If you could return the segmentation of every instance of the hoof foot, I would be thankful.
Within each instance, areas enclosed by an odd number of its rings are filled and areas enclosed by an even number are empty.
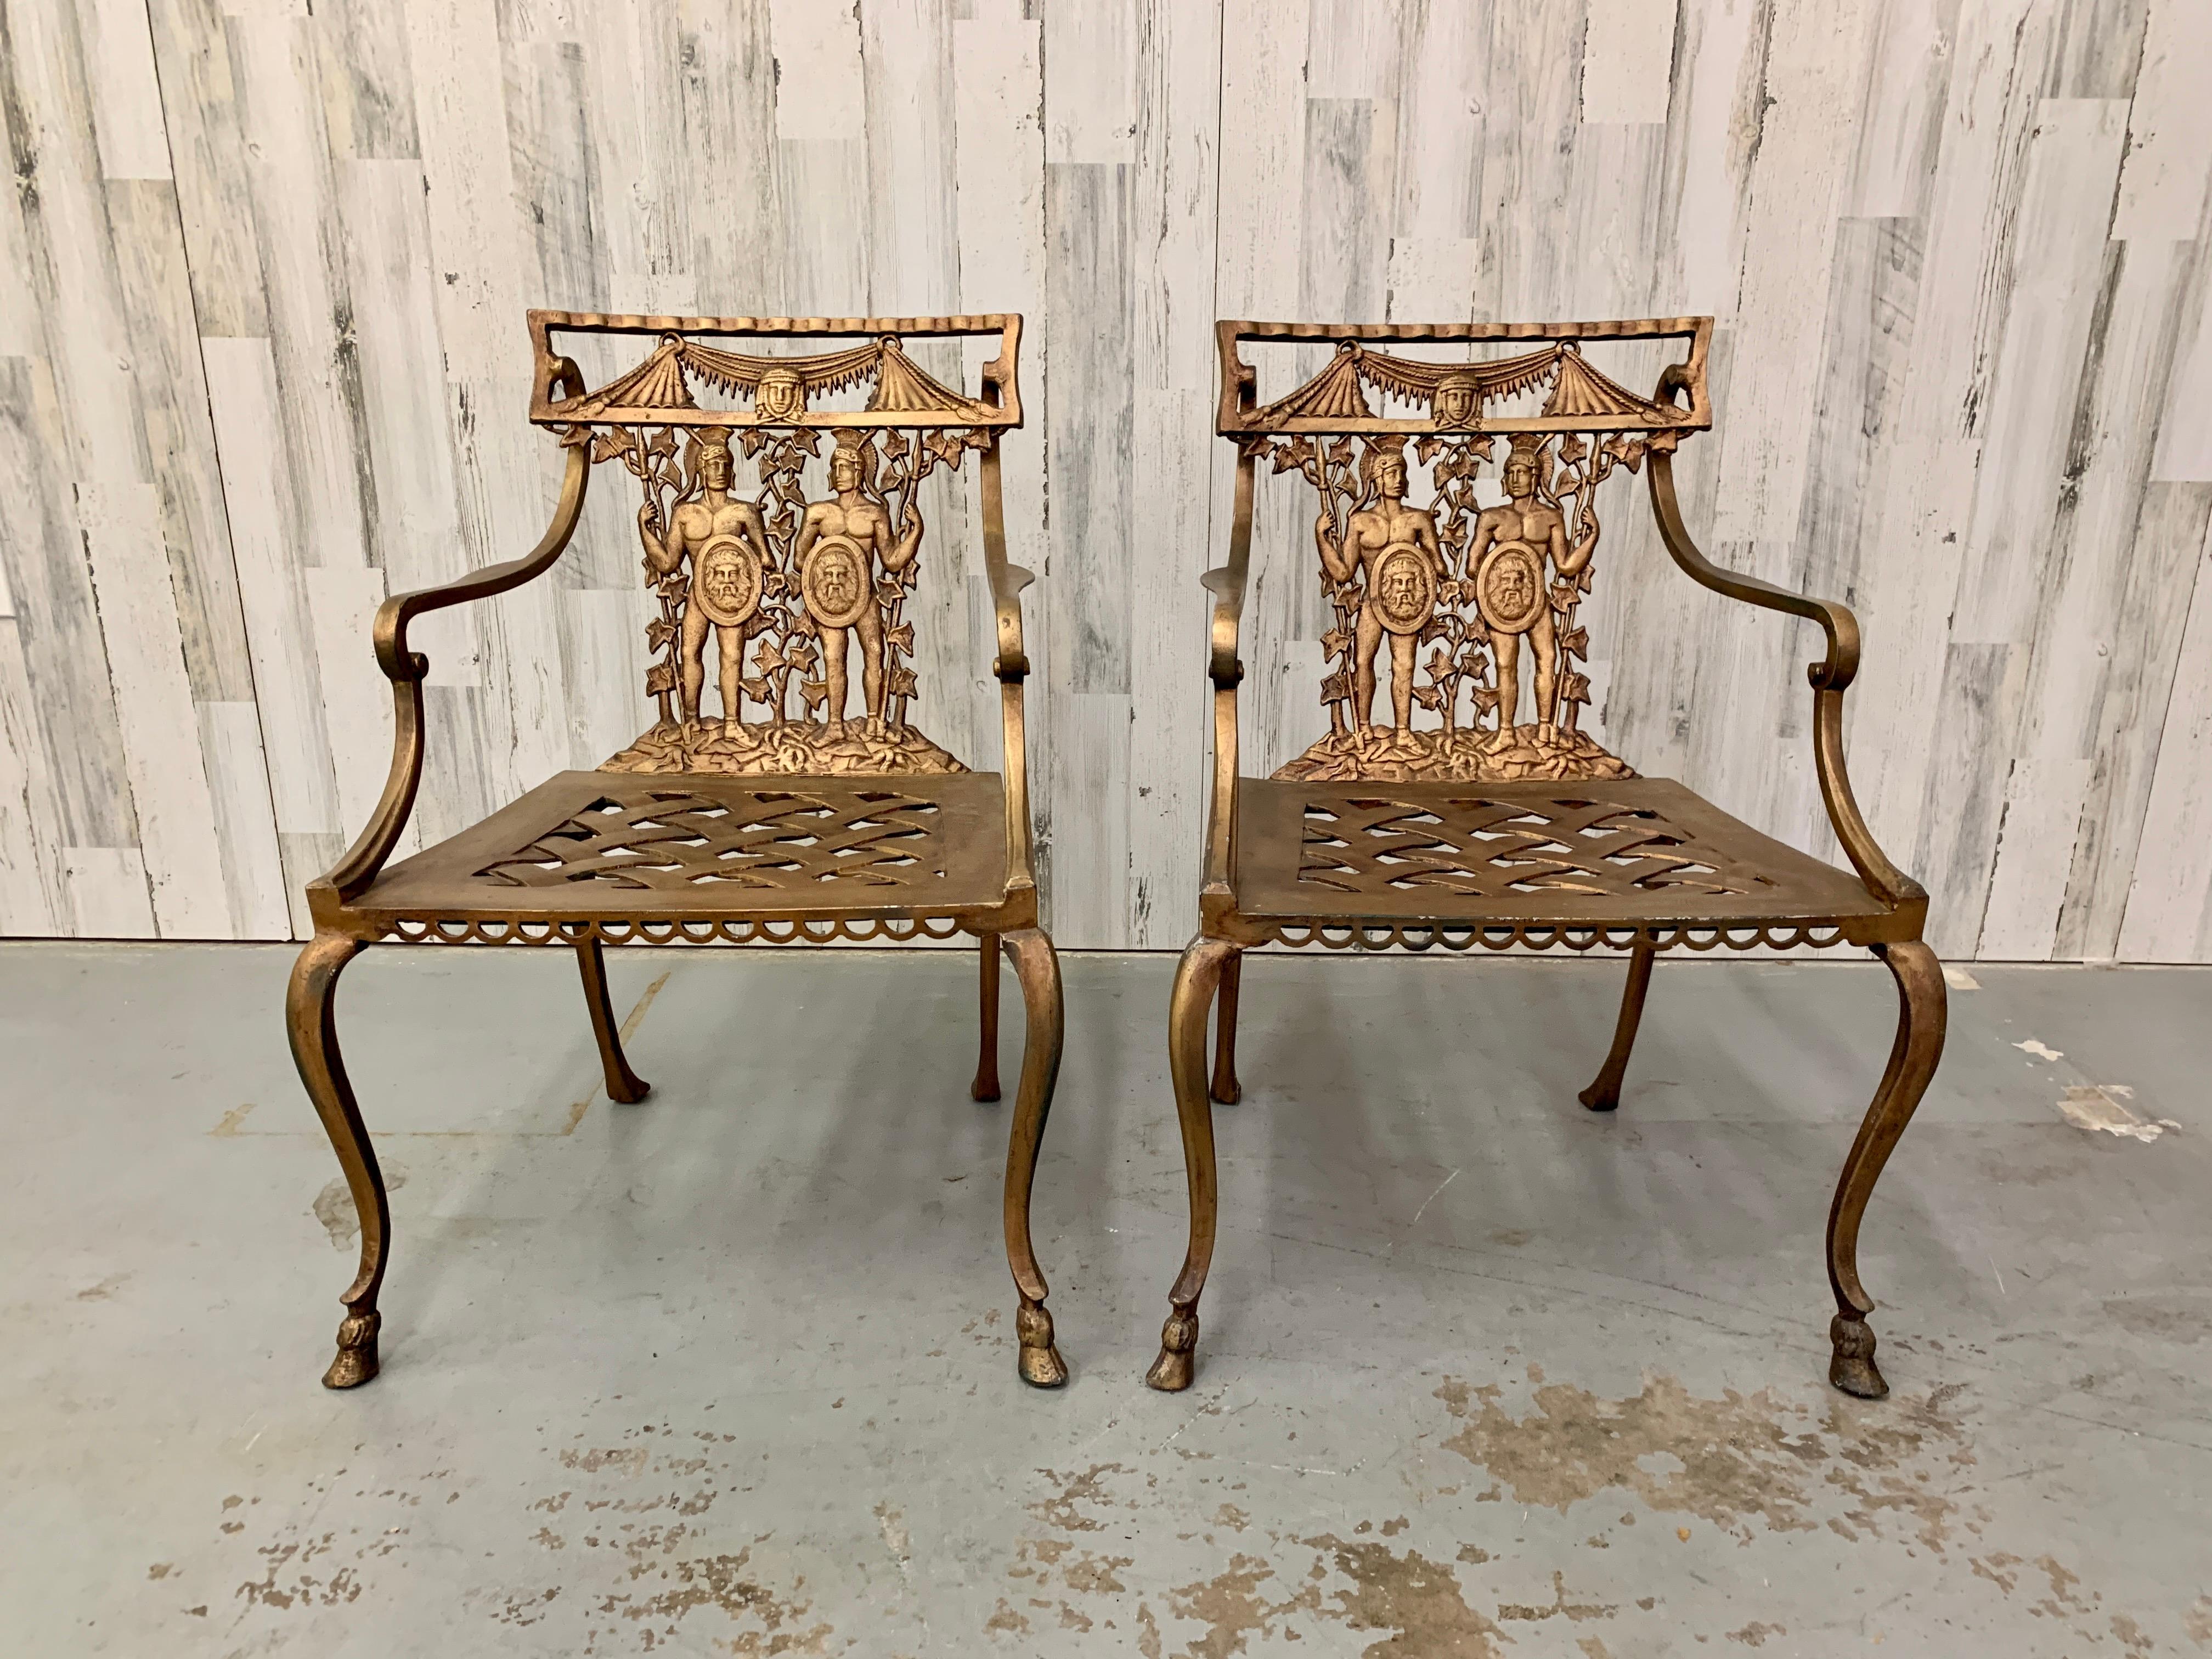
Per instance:
[[[979,1077],[971,1085],[971,1099],[979,1103],[997,1103],[1002,1098],[1000,1088],[995,1077],[988,1079]]]
[[[1595,1084],[1578,1093],[1577,1099],[1589,1109],[1598,1112],[1608,1112],[1617,1109],[1619,1103],[1618,1088],[1607,1089]]]
[[[1838,1313],[1832,1321],[1831,1335],[1833,1354],[1829,1375],[1832,1386],[1860,1398],[1876,1399],[1886,1397],[1890,1389],[1874,1361],[1876,1339],[1863,1319],[1849,1318]]]
[[[1018,1312],[1016,1329],[1019,1342],[1018,1369],[1024,1381],[1036,1388],[1060,1388],[1067,1381],[1068,1370],[1056,1350],[1052,1317],[1042,1306],[1024,1304]]]
[[[353,1314],[343,1321],[337,1335],[337,1352],[322,1380],[325,1387],[336,1389],[356,1388],[377,1376],[380,1368],[377,1341],[381,1314],[374,1311]]]
[[[645,1100],[652,1092],[652,1085],[641,1079],[636,1079],[619,1091],[610,1091],[611,1098],[618,1104],[636,1104]]]
[[[1148,1387],[1164,1392],[1178,1392],[1190,1388],[1194,1374],[1194,1350],[1199,1325],[1194,1315],[1177,1310],[1164,1325],[1161,1350],[1146,1379]]]
[[[1211,1099],[1217,1103],[1232,1105],[1240,1103],[1242,1097],[1241,1083],[1232,1080],[1224,1085],[1216,1085],[1211,1090]]]

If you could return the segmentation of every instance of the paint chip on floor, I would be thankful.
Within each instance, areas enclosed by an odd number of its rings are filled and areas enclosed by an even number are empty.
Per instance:
[[[1948,988],[1954,990],[1971,991],[1981,989],[1979,982],[1970,971],[1961,967],[1947,964],[1943,969],[1943,976]]]
[[[2168,1130],[2179,1130],[2182,1126],[2174,1119],[2145,1120],[2126,1104],[2135,1091],[2124,1085],[2069,1086],[2057,1105],[2069,1121],[2086,1131],[2100,1131],[2146,1142],[2154,1141]]]
[[[2012,1045],[2033,1057],[2048,1061],[2056,1061],[2064,1057],[2063,1052],[2051,1048],[2038,1040],[2033,1038]]]

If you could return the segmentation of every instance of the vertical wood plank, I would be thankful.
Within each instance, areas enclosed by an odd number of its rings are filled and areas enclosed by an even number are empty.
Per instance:
[[[1212,544],[1209,499],[1215,366],[1212,333],[1217,246],[1221,19],[1218,4],[1188,0],[1146,0],[1138,13],[1137,40],[1149,46],[1149,61],[1138,61],[1133,234],[1138,249],[1152,251],[1133,266],[1132,313],[1134,378],[1132,489],[1129,777],[1120,807],[1127,814],[1128,872],[1122,945],[1135,949],[1178,949],[1196,927],[1194,868],[1203,834],[1207,696],[1204,669],[1208,608],[1196,579],[1220,556]]]
[[[56,842],[62,810],[47,771],[42,738],[32,714],[33,701],[16,617],[0,616],[0,936],[40,936],[69,932],[70,917],[61,850]]]
[[[1047,515],[1049,582],[1039,599],[1051,617],[1057,756],[1050,782],[1054,842],[1054,924],[1070,945],[1126,946],[1128,922],[1132,600],[1139,528],[1133,492],[1134,394],[1137,375],[1134,315],[1135,7],[1131,0],[1110,0],[1096,7],[1047,9],[1044,20],[1045,340],[1052,418],[1044,439],[1049,490]]]
[[[81,17],[92,97],[94,126],[103,176],[109,179],[167,179],[172,174],[147,13],[143,0],[88,0]]]
[[[775,112],[780,196],[785,205],[785,285],[792,302],[813,315],[864,315],[867,301],[867,246],[866,116],[857,0],[773,0],[771,26],[775,58]]]
[[[2212,485],[2153,483],[2144,488],[2138,522],[2132,527],[2116,636],[2124,645],[2113,655],[2097,709],[2096,766],[2052,955],[2063,959],[2111,961],[2121,955],[2123,927],[2138,865],[2146,860],[2158,874],[2171,848],[2145,839],[2146,814],[2156,781],[2190,606],[2183,599],[2198,578],[2197,561],[2212,524]],[[2192,763],[2186,750],[2167,757],[2179,767]]]
[[[1583,123],[1664,124],[1668,118],[1677,18],[1674,0],[1589,0],[1586,46],[1582,61],[1581,118]]]
[[[968,17],[952,22],[958,253],[962,292],[970,305],[1024,313],[1024,428],[1002,439],[1006,525],[1010,561],[1053,582],[1046,529],[1045,445],[1054,411],[1046,309],[1042,25],[1024,16],[1018,0],[975,0]],[[1025,649],[1032,665],[1025,687],[1031,798],[1040,884],[1048,908],[1059,880],[1053,805],[1060,765],[1054,744],[1055,644],[1048,592],[1034,586],[1024,596]],[[1001,754],[998,720],[980,717],[971,764],[996,766]],[[979,573],[970,577],[972,627],[980,628],[991,604]],[[969,472],[969,522],[980,523],[980,493]]]
[[[232,937],[245,939],[282,939],[290,933],[289,901],[262,737],[260,709],[252,702],[206,702],[198,710],[218,845],[223,862],[225,890],[231,913]]]
[[[2142,827],[2141,857],[2136,865],[2119,941],[2119,957],[2131,962],[2203,962],[2212,957],[2212,843],[2201,831],[2212,809],[2212,537],[2200,544],[2174,680],[2158,745],[2158,763]]]
[[[204,939],[229,937],[230,921],[215,817],[153,488],[129,482],[79,485],[78,517],[97,602],[154,917],[162,937]]]
[[[158,937],[143,860],[137,848],[71,848],[64,849],[64,872],[70,908],[70,934],[82,939],[132,939]]]
[[[281,833],[339,833],[343,830],[321,725],[317,658],[300,568],[295,564],[289,532],[295,519],[289,499],[290,480],[270,441],[280,421],[272,358],[265,341],[210,339],[204,343],[211,410],[222,468],[225,497],[263,730],[276,828]],[[319,872],[287,866],[287,884],[296,887]]]
[[[1998,759],[1969,725],[1996,688],[1957,684],[1954,670],[2004,673],[2002,655],[1975,651],[1954,662],[1947,641],[1992,405],[1991,382],[2018,241],[2017,201],[2041,100],[2035,91],[2050,46],[2048,20],[2025,0],[1992,0],[1962,8],[1934,177],[1929,186],[1911,349],[1913,368],[1875,464],[1883,485],[1872,533],[1863,536],[1864,668],[1853,690],[1850,746],[1863,769],[1855,781],[1876,835],[1911,869],[1924,875],[1948,831],[1929,823],[1931,783],[1942,779],[1947,817],[1971,801],[1988,805],[1976,836],[1989,833],[2002,786],[1960,793],[1951,786]],[[1965,906],[1948,897],[1936,918],[1940,950],[1956,954],[1978,926],[1979,896]]]

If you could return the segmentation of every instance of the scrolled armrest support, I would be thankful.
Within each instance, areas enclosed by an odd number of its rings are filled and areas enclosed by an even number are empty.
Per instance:
[[[1814,690],[1814,735],[1816,772],[1832,826],[1844,851],[1871,894],[1901,910],[1912,910],[1915,927],[1924,915],[1928,898],[1923,887],[1895,866],[1879,846],[1854,799],[1845,763],[1843,729],[1843,698],[1860,665],[1860,635],[1856,619],[1848,606],[1802,594],[1715,566],[1697,547],[1684,523],[1672,475],[1672,456],[1656,451],[1648,457],[1650,493],[1661,538],[1674,562],[1701,586],[1753,605],[1814,621],[1822,627],[1826,642],[1826,657],[1808,665],[1808,678]]]
[[[1759,607],[1782,611],[1820,623],[1828,647],[1824,660],[1808,665],[1808,680],[1816,690],[1844,690],[1856,676],[1860,657],[1860,635],[1855,615],[1844,605],[1794,592],[1757,578],[1742,575],[1712,564],[1695,544],[1683,520],[1672,475],[1672,456],[1656,451],[1649,456],[1649,483],[1655,516],[1664,544],[1675,562],[1699,585]]]
[[[1248,580],[1255,490],[1255,459],[1249,449],[1238,456],[1229,562],[1206,573],[1200,580],[1214,597],[1209,641],[1208,677],[1213,687],[1214,764],[1201,900],[1202,920],[1232,902],[1231,875],[1235,848],[1238,764],[1238,690],[1244,671],[1238,655],[1242,615]]]
[[[1035,888],[1033,831],[1027,795],[1024,684],[1030,665],[1025,652],[1021,593],[1035,579],[1033,572],[1009,562],[1006,550],[1001,458],[995,432],[980,462],[985,561],[995,613],[997,647],[993,670],[1001,686],[1006,854],[1006,890],[1010,896]]]
[[[391,596],[380,605],[372,628],[377,663],[393,685],[395,712],[394,751],[386,784],[365,829],[338,864],[308,888],[311,908],[321,922],[325,907],[353,901],[370,885],[403,835],[419,787],[425,744],[422,682],[429,668],[427,657],[409,648],[406,632],[412,619],[438,610],[497,595],[524,585],[550,568],[568,545],[580,520],[592,467],[586,445],[569,447],[562,486],[551,521],[537,545],[525,556],[475,570],[448,584]]]

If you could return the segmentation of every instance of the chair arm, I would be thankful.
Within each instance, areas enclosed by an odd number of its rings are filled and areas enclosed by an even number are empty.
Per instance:
[[[1244,669],[1238,656],[1242,614],[1247,590],[1254,501],[1255,459],[1247,448],[1239,453],[1229,559],[1226,565],[1207,571],[1200,580],[1214,597],[1209,641],[1208,677],[1213,687],[1214,765],[1201,897],[1201,917],[1233,902],[1231,878],[1236,833],[1239,731],[1237,696]]]
[[[353,901],[373,882],[404,830],[418,788],[424,753],[424,710],[422,684],[429,666],[427,657],[409,648],[406,629],[413,618],[449,606],[491,597],[521,586],[552,568],[570,542],[580,517],[592,468],[587,445],[570,447],[562,489],[551,521],[537,545],[526,556],[472,571],[449,584],[390,596],[380,606],[372,626],[376,659],[393,687],[395,714],[394,754],[384,791],[360,837],[331,871],[308,886],[310,905],[319,924],[325,908]]]
[[[1816,689],[1845,690],[1856,673],[1860,653],[1859,631],[1854,614],[1844,605],[1794,592],[1757,578],[1742,575],[1712,564],[1693,542],[1684,523],[1672,475],[1672,456],[1656,450],[1649,455],[1649,483],[1655,515],[1665,546],[1675,562],[1699,585],[1759,607],[1782,611],[1820,623],[1827,640],[1826,660],[1808,665],[1808,678]]]
[[[405,636],[408,625],[415,617],[458,605],[492,597],[524,585],[550,569],[566,549],[580,516],[589,478],[590,462],[586,445],[570,447],[561,495],[552,520],[538,544],[524,556],[471,570],[450,583],[390,596],[380,606],[372,628],[378,663],[388,678],[396,682],[421,678],[427,671],[427,659],[408,651]]]
[[[1879,846],[1855,800],[1845,765],[1843,731],[1843,697],[1859,668],[1860,632],[1854,613],[1844,605],[1804,595],[1717,567],[1697,548],[1684,523],[1674,482],[1671,454],[1656,450],[1648,456],[1650,493],[1661,538],[1674,561],[1699,585],[1750,605],[1819,622],[1827,641],[1825,658],[1807,665],[1814,700],[1814,734],[1816,772],[1832,826],[1844,851],[1871,894],[1899,909],[1913,909],[1916,926],[1926,910],[1927,895],[1919,884],[1896,866]]]
[[[1001,686],[1006,853],[1006,890],[1010,894],[1035,888],[1033,831],[1027,793],[1024,684],[1030,665],[1025,653],[1021,592],[1035,580],[1034,573],[1008,561],[1006,541],[1001,458],[995,430],[980,463],[985,562],[995,612],[997,650],[992,668]]]

